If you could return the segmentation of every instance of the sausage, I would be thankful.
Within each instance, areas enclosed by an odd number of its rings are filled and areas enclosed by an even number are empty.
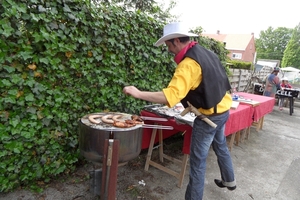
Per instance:
[[[118,120],[124,116],[120,114],[119,114],[115,115],[112,117],[113,122],[114,121],[120,121]]]
[[[135,121],[133,120],[128,119],[126,120],[125,121],[126,124],[135,125]]]
[[[114,120],[112,119],[114,115],[110,114],[109,114],[102,116],[101,120],[105,123],[112,124],[114,123]]]
[[[143,124],[143,122],[133,120],[127,119],[129,120],[125,120],[125,123],[135,125],[139,124]]]
[[[131,118],[132,120],[136,121],[143,122],[142,118],[140,116],[136,115],[132,115]]]
[[[96,120],[95,119],[103,117],[103,115],[96,114],[94,115],[89,115],[88,118],[90,122],[95,124],[99,124],[100,122]]]
[[[118,121],[114,121],[113,126],[120,128],[128,128],[136,126],[134,125],[136,124],[129,124],[125,122]]]

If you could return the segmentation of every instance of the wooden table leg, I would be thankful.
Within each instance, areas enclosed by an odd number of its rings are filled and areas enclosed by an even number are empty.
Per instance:
[[[231,151],[235,138],[236,133],[235,133],[231,134],[230,138],[231,136],[230,141],[228,146],[230,152]]]
[[[158,130],[159,134],[159,157],[161,162],[165,161],[162,159],[164,158],[163,153],[163,138],[162,129],[160,129]]]
[[[163,133],[161,129],[157,130],[158,129],[153,129],[148,150],[145,166],[145,171],[148,171],[150,165],[171,175],[177,178],[179,181],[177,186],[180,188],[182,187],[184,176],[186,171],[187,163],[189,158],[189,154],[184,154],[183,159],[181,160],[174,158],[163,153]],[[180,172],[175,171],[164,166],[152,160],[151,160],[153,149],[154,144],[157,132],[159,133],[159,154],[160,160],[162,163],[164,158],[180,165]]]
[[[262,130],[263,125],[264,121],[264,115],[260,120],[259,127],[258,125],[259,130]]]
[[[152,133],[149,146],[146,160],[145,167],[145,171],[148,171],[151,158],[153,150],[153,148],[154,144],[157,131],[157,129],[153,129],[152,132]]]
[[[247,128],[246,131],[246,139],[249,139],[251,128],[251,126]]]
[[[182,188],[183,181],[186,170],[187,165],[189,157],[189,156],[188,154],[184,154],[182,161],[181,170],[178,178],[179,180],[179,182],[177,186],[180,188]]]

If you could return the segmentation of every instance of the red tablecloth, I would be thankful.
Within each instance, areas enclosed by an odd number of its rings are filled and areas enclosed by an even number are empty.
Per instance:
[[[253,107],[247,106],[249,105],[244,105],[240,104],[237,109],[232,109],[231,108],[229,117],[225,125],[225,136],[228,136],[236,132],[246,128],[250,127],[253,121],[252,119],[253,113]],[[187,132],[185,136],[183,144],[183,148],[182,150],[184,154],[189,154],[190,152],[190,148],[191,132]]]
[[[227,136],[241,130],[251,126],[251,125],[253,121],[252,119],[254,108],[247,105],[239,104],[239,105],[237,109],[231,109],[230,112],[229,118],[226,123],[225,128],[225,136]]]
[[[238,92],[237,94],[240,96],[244,97],[246,99],[252,99],[252,100],[260,102],[261,103],[257,106],[253,106],[254,110],[253,117],[254,121],[257,121],[264,116],[272,111],[275,104],[275,98],[271,97],[267,97],[265,96],[252,94],[250,93]],[[252,106],[248,104],[244,104],[247,105]]]
[[[168,121],[160,121],[156,122],[156,123],[167,126],[171,126],[175,129],[171,130],[163,130],[163,139],[167,138],[179,132],[191,132],[192,128],[192,127],[188,125],[182,124],[181,125],[177,124],[174,118],[169,118]],[[143,128],[143,132],[142,145],[142,149],[144,149],[148,148],[150,143],[152,131],[152,129]],[[142,115],[140,116],[157,117],[161,117],[153,113],[148,111],[142,110],[140,114]],[[146,124],[151,124],[155,123],[155,121],[145,121]],[[157,143],[159,138],[158,137],[158,133],[156,136],[155,143]]]
[[[228,121],[226,122],[225,129],[225,135],[227,136],[238,131],[248,127],[252,124],[253,109],[254,108],[247,105],[242,105],[240,104],[237,109],[231,109]],[[184,154],[189,154],[190,150],[190,143],[191,137],[192,127],[188,125],[178,124],[176,122],[173,118],[168,119],[168,121],[164,122],[156,122],[162,125],[173,126],[175,130],[163,130],[163,138],[167,138],[181,131],[181,132],[185,132],[184,137],[183,148],[182,150]],[[142,149],[148,148],[149,146],[150,141],[152,132],[152,129],[144,129],[143,134]],[[159,116],[153,113],[143,110],[141,112],[141,116],[158,117],[160,117]],[[153,121],[146,121],[147,124],[151,123]],[[158,137],[157,135],[155,142],[158,142]]]

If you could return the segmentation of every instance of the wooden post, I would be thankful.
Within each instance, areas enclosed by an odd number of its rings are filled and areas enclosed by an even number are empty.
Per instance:
[[[103,165],[102,166],[102,179],[101,194],[100,196],[101,200],[115,200],[116,198],[117,177],[118,168],[119,152],[119,144],[120,144],[119,140],[110,139],[106,139],[104,145]]]

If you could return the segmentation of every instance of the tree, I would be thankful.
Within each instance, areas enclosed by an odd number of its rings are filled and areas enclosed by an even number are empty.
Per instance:
[[[143,12],[159,21],[161,21],[165,23],[173,21],[177,21],[178,17],[178,16],[170,14],[170,11],[175,7],[177,3],[176,0],[171,0],[166,8],[163,8],[165,3],[159,0],[89,0],[95,5],[106,4],[110,5],[112,4],[116,4],[123,7],[125,10],[130,11],[134,10]]]
[[[283,54],[290,39],[292,34],[292,29],[281,27],[274,29],[270,26],[267,30],[263,31],[260,32],[260,35],[258,39],[255,39],[255,43],[257,52],[257,59],[261,59],[282,60]]]
[[[294,30],[291,38],[287,45],[287,47],[284,52],[284,55],[282,61],[282,66],[286,67],[287,66],[292,66],[300,69],[300,22],[295,28]]]

